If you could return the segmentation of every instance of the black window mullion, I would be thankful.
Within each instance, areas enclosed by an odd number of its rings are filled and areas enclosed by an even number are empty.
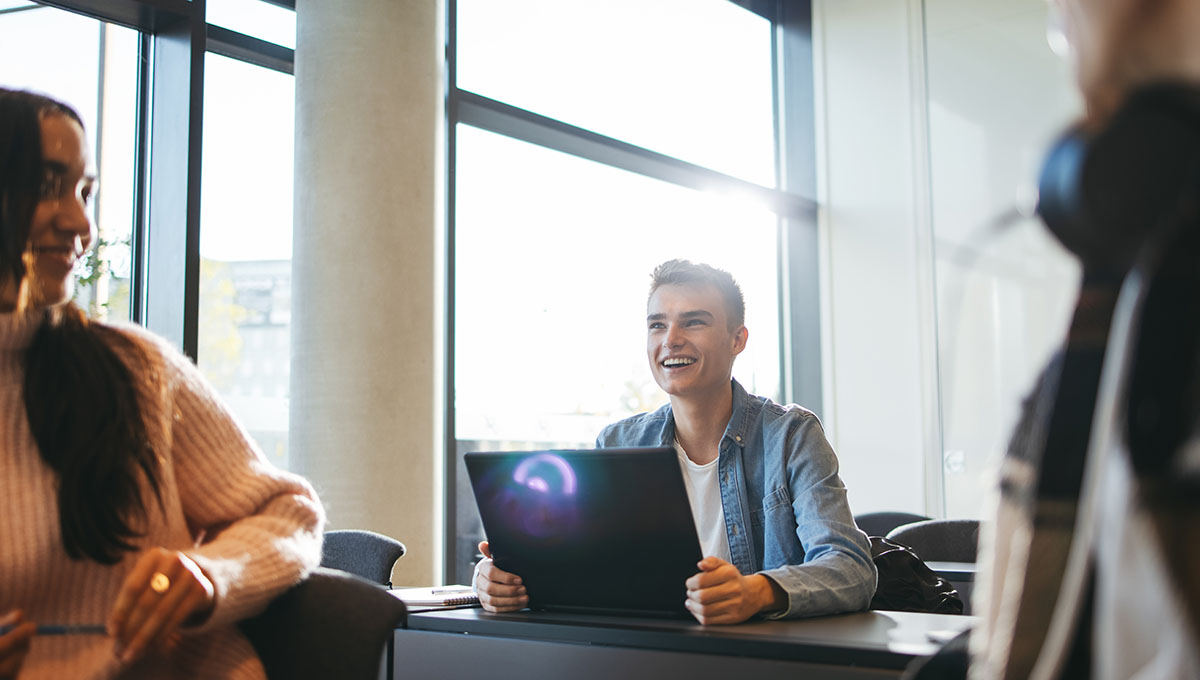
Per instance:
[[[200,190],[205,39],[202,1],[196,0],[198,20],[187,21],[161,30],[154,35],[154,59],[152,64],[148,227],[146,231],[144,321],[147,327],[178,345],[193,360],[197,358],[198,320],[200,212]]]
[[[724,190],[755,198],[779,215],[805,218],[815,214],[816,204],[804,197],[768,188],[670,156],[612,138],[463,90],[457,90],[455,94],[459,122],[606,165],[626,170],[671,183],[700,190]]]
[[[137,126],[134,165],[135,169],[133,219],[130,248],[132,257],[130,303],[130,313],[131,321],[145,326],[146,290],[146,255],[149,201],[150,141],[152,90],[153,37],[149,33],[139,32],[136,119]]]
[[[290,75],[294,75],[294,50],[286,47],[250,36],[219,26],[209,24],[206,28],[207,40],[207,50],[218,54]]]
[[[789,360],[781,365],[790,367],[790,374],[783,384],[791,386],[784,398],[804,405],[819,416],[823,414],[823,391],[820,301],[819,253],[816,205],[816,142],[811,0],[777,0],[774,50],[779,187],[789,195],[802,197],[815,208],[807,215],[781,215],[780,251],[780,327],[791,340],[783,350]]]
[[[458,519],[457,514],[459,467],[455,411],[455,347],[456,241],[455,237],[456,213],[456,170],[457,124],[459,116],[457,80],[456,35],[457,0],[448,0],[446,4],[446,117],[446,169],[445,214],[446,226],[444,264],[445,278],[445,335],[444,340],[443,465],[443,583],[460,583],[457,573],[459,558],[457,546]]]
[[[81,14],[97,19],[153,34],[169,26],[175,26],[191,20],[197,9],[196,3],[185,0],[36,0],[41,4]]]

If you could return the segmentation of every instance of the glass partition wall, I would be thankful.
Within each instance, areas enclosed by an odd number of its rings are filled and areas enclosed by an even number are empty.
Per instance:
[[[948,517],[978,517],[983,510],[981,499],[995,487],[995,469],[1018,417],[1020,405],[1049,356],[1063,339],[1078,285],[1078,266],[1031,214],[1036,196],[1036,179],[1043,152],[1055,135],[1082,111],[1068,61],[1051,50],[1056,39],[1044,0],[923,0],[928,92],[931,203],[938,304],[938,356],[942,429],[944,510]]]

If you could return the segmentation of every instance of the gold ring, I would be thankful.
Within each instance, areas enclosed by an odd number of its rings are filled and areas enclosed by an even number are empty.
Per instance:
[[[151,590],[160,595],[165,594],[170,587],[170,581],[168,577],[160,571],[153,574],[150,580],[150,586]]]

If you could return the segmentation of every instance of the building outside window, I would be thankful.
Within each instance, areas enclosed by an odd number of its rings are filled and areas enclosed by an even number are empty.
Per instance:
[[[201,221],[201,273],[199,319],[198,365],[266,455],[274,464],[288,468],[289,383],[294,131],[294,76],[210,52],[205,62],[205,102]],[[291,15],[294,42],[294,13],[272,7],[266,27],[273,27],[282,21],[275,14]]]

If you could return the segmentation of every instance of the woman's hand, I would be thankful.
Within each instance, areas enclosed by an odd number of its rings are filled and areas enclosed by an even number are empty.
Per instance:
[[[152,548],[142,554],[125,580],[119,593],[107,626],[108,633],[117,640],[114,651],[123,662],[128,663],[140,657],[150,645],[166,640],[185,622],[201,620],[211,612],[215,603],[214,585],[194,561],[183,553],[162,548]]]
[[[23,621],[23,613],[19,610],[13,610],[0,617],[0,626],[13,626],[12,630],[5,634],[0,636],[0,680],[14,680],[17,676],[29,650],[31,641],[36,631],[36,626],[31,622]]]
[[[473,587],[484,609],[493,612],[517,611],[528,606],[528,597],[520,577],[495,567],[492,559],[488,542],[484,541],[479,544],[479,550],[485,557],[476,565]]]

